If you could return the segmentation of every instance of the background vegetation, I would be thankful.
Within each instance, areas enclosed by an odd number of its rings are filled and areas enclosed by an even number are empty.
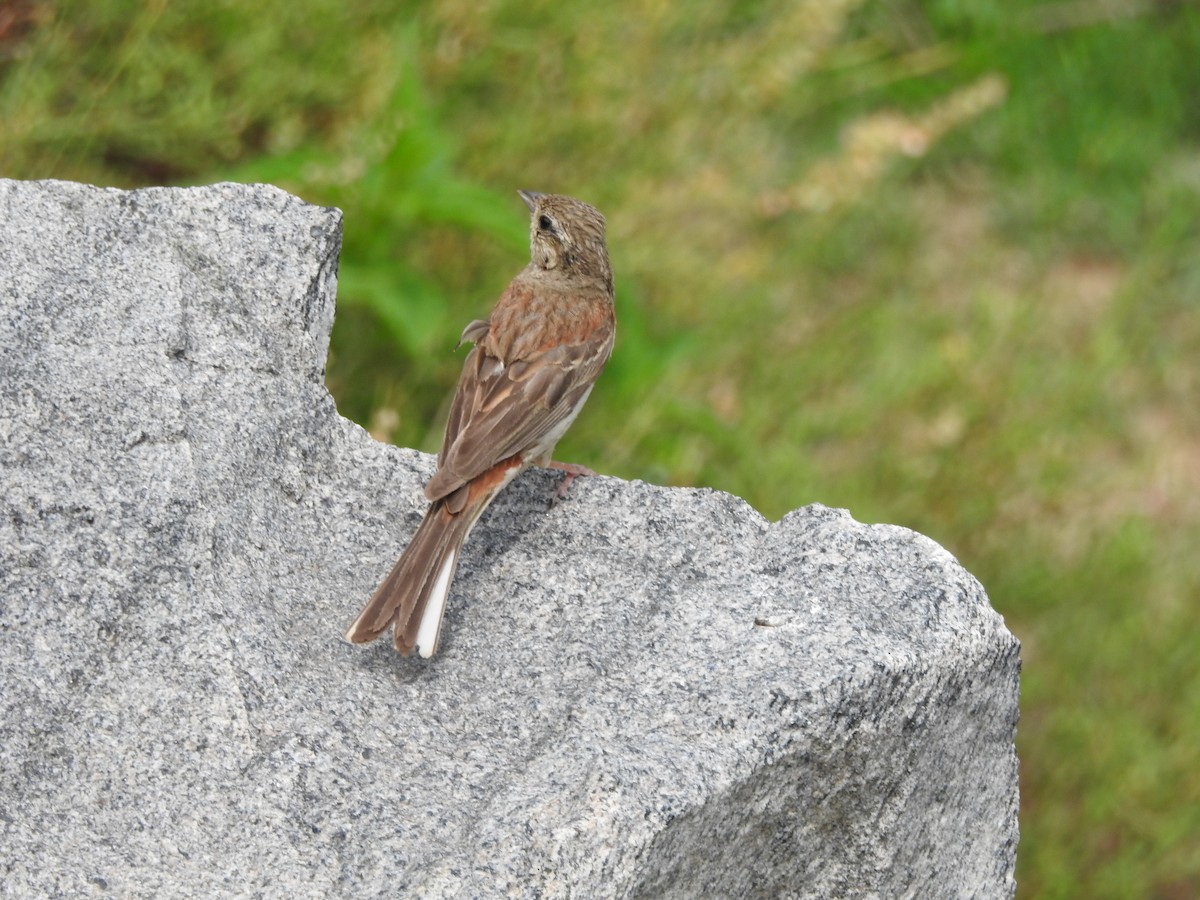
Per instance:
[[[345,248],[329,381],[343,411],[384,439],[435,450],[442,409],[461,363],[450,351],[463,323],[483,313],[526,256],[526,222],[516,187],[577,193],[608,213],[621,328],[615,359],[559,455],[625,477],[735,491],[772,517],[812,501],[849,508],[859,520],[904,523],[939,540],[979,577],[1023,645],[1021,896],[1191,898],[1200,895],[1200,317],[1200,13],[1187,2],[1119,0],[782,0],[597,4],[542,0],[374,0],[144,1],[0,0],[0,175],[122,185],[265,179],[346,212]]]

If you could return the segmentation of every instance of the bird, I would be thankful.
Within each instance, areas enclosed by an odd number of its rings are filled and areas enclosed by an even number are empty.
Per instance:
[[[437,651],[446,604],[465,541],[471,529],[498,493],[529,466],[549,466],[565,472],[556,494],[562,498],[574,477],[595,474],[583,466],[553,462],[552,450],[582,409],[613,350],[616,327],[613,275],[606,244],[605,219],[595,207],[569,196],[522,190],[517,192],[530,211],[530,262],[509,284],[486,319],[469,322],[457,344],[472,343],[452,399],[436,470],[423,491],[430,504],[411,541],[348,630],[345,638],[354,643],[370,643],[392,626],[394,647],[404,656],[432,657]]]

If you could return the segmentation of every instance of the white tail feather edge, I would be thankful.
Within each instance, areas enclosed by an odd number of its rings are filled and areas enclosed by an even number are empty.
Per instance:
[[[421,658],[431,658],[436,650],[442,621],[447,602],[451,580],[458,554],[457,550],[447,555],[443,562],[433,589],[424,610],[416,638],[416,648]]]

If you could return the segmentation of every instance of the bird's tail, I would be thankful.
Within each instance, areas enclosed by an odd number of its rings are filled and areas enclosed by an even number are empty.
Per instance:
[[[444,610],[463,545],[471,528],[492,498],[488,494],[455,514],[449,511],[444,500],[431,505],[413,538],[345,635],[353,643],[367,643],[377,638],[394,622],[394,643],[397,650],[406,657],[416,648],[421,657],[429,658],[436,652]]]

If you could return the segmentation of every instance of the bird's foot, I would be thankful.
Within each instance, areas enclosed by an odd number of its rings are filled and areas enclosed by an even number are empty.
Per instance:
[[[563,471],[564,475],[552,500],[552,504],[565,498],[572,482],[579,476],[596,476],[595,472],[589,468],[579,464],[550,461],[547,467]]]

